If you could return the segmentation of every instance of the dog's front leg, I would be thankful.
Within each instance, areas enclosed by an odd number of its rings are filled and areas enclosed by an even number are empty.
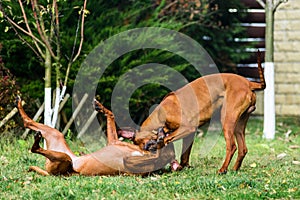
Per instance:
[[[145,150],[151,150],[156,151],[156,150],[161,148],[174,141],[184,138],[189,138],[191,133],[193,133],[197,130],[196,129],[195,127],[181,126],[179,128],[174,131],[173,131],[165,137],[158,138],[157,140],[150,140],[145,144],[144,149]],[[190,144],[185,144],[185,146],[188,146],[184,149],[188,149],[190,146]],[[190,139],[186,139],[184,142],[190,141]],[[193,135],[194,137],[194,134]]]
[[[184,126],[180,126],[179,128],[174,131],[164,138],[164,144],[167,145],[168,143],[184,138],[191,136],[189,135],[193,133],[196,131],[196,127]]]
[[[180,164],[183,167],[189,167],[189,160],[192,147],[194,140],[195,133],[193,133],[187,136],[188,137],[183,138],[182,148],[182,152]]]
[[[182,152],[180,164],[181,167],[189,167],[189,162],[190,154],[192,147],[196,130],[196,128],[194,127],[190,127],[182,126],[177,129],[177,130],[173,132],[169,135],[164,138],[164,143],[167,144],[173,141],[183,138],[182,148]]]
[[[179,170],[183,168],[184,167],[188,167],[189,165],[189,158],[193,143],[195,133],[196,129],[195,127],[182,126],[180,127],[163,138],[158,138],[158,140],[151,140],[147,142],[144,148],[147,150],[155,150],[159,149],[168,144],[179,139],[183,138],[182,153],[180,165],[178,165],[178,161],[174,160],[175,161],[172,167],[175,166],[174,168],[175,170]]]

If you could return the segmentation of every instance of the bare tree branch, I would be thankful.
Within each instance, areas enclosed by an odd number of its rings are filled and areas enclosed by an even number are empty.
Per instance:
[[[56,85],[57,91],[60,86],[60,82],[61,76],[60,70],[61,66],[60,61],[61,56],[60,39],[60,33],[59,28],[60,30],[59,17],[59,13],[58,9],[57,0],[53,0],[51,12],[51,33],[52,33],[50,37],[53,38],[53,36],[55,37],[56,45],[56,58],[54,58],[56,62],[55,71],[56,69]],[[57,95],[59,96],[55,97],[60,100],[59,97],[60,94]],[[57,107],[59,105],[59,101],[58,103]]]
[[[76,61],[76,60],[80,54],[81,51],[84,38],[84,22],[85,16],[86,6],[87,0],[85,0],[84,3],[83,8],[81,12],[82,17],[81,22],[81,38],[79,46],[77,53],[73,59],[72,62]]]
[[[75,38],[73,44],[71,55],[69,59],[69,63],[73,63],[73,60],[75,52],[76,46],[78,35],[80,24],[81,19],[81,15],[80,14],[77,22],[77,25],[75,33]]]
[[[43,57],[44,59],[44,55],[43,54],[39,54],[39,52],[37,52],[35,48],[28,43],[20,34],[15,27],[16,26],[14,26],[11,24],[12,29],[14,30],[16,34],[22,42],[26,44],[37,56],[41,63],[42,62],[44,61]]]
[[[263,0],[256,0],[264,9],[266,5]]]
[[[45,31],[44,23],[41,14],[41,12],[38,5],[37,0],[31,0],[32,7],[33,13],[33,15],[36,21],[37,29],[41,38],[44,43],[46,47],[49,51],[52,57],[55,58],[57,58],[56,57],[47,38]]]
[[[72,54],[69,61],[66,72],[64,84],[64,88],[66,86],[70,70],[72,63],[76,61],[76,60],[79,56],[81,51],[84,38],[84,25],[85,13],[87,0],[85,0],[83,6],[82,10],[81,8],[81,38],[77,53],[73,59],[73,57],[75,49],[77,38],[78,31],[79,27],[79,25],[77,26],[75,40],[73,46]],[[78,21],[78,25],[79,23],[80,21]]]
[[[30,35],[34,35],[33,34],[29,25],[26,14],[24,9],[23,4],[21,0],[18,0],[19,2],[20,7],[22,12],[24,21],[28,31],[30,34]],[[37,49],[37,50],[42,57],[44,57],[43,53],[41,49],[36,40],[33,40],[34,43]]]
[[[31,34],[27,31],[21,27],[11,19],[5,14],[4,15],[5,19],[10,23],[12,27],[16,27],[16,28],[32,38],[32,39],[36,41],[44,46],[44,43],[41,41],[36,37],[32,34]]]
[[[161,13],[163,13],[167,10],[174,5],[178,3],[178,0],[174,1],[165,6],[160,12]]]
[[[53,19],[54,30],[56,41],[56,53],[57,57],[60,57],[61,50],[60,45],[60,31],[59,14],[57,2],[56,0],[53,0],[53,4],[52,7],[54,14],[54,21]]]
[[[275,12],[280,4],[288,2],[288,0],[277,0],[274,5],[273,12]]]

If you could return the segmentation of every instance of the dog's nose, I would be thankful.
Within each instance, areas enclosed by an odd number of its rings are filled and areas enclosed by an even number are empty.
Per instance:
[[[157,142],[154,140],[149,140],[144,146],[144,150],[151,151],[156,150]]]

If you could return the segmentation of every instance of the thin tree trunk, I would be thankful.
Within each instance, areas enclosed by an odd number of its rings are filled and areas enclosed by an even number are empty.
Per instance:
[[[276,10],[281,3],[287,2],[287,0],[266,0],[265,4],[262,0],[256,0],[265,8],[266,22],[266,27],[265,34],[266,44],[265,67],[265,72],[266,88],[264,92],[264,124],[263,137],[269,139],[274,139],[275,137],[276,116],[275,107],[275,85],[274,76],[275,72],[274,65],[274,14]]]
[[[51,121],[52,112],[51,105],[51,99],[52,94],[51,90],[51,64],[52,66],[51,60],[51,56],[48,50],[46,48],[45,61],[45,84],[44,93],[45,91],[44,98],[45,105],[44,118],[44,124],[49,125],[47,126],[52,126]]]

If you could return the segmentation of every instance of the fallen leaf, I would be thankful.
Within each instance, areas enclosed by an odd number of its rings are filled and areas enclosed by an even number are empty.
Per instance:
[[[300,146],[298,145],[292,145],[288,148],[292,149],[296,149],[300,148]]]
[[[287,156],[287,154],[285,153],[281,153],[277,155],[277,159],[281,159]]]
[[[296,165],[300,165],[300,161],[292,161],[292,164]]]
[[[292,130],[288,130],[285,134],[285,138],[288,139],[290,134],[292,133]]]
[[[289,188],[288,191],[289,193],[294,192],[295,192],[299,189],[295,188]]]
[[[74,196],[75,194],[70,188],[69,190],[69,194],[70,194]]]
[[[226,189],[222,184],[221,186],[220,184],[219,189],[226,191]]]
[[[252,163],[251,165],[250,163],[250,167],[255,168],[257,167],[257,164],[256,163]]]
[[[27,181],[23,182],[23,185],[28,185],[32,182],[30,181]]]
[[[7,158],[5,156],[1,156],[0,159],[1,164],[7,164],[8,162]]]

